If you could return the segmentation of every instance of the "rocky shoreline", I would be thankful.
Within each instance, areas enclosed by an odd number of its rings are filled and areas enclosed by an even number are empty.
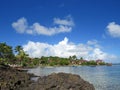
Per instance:
[[[15,69],[3,64],[0,64],[0,90],[95,90],[94,86],[88,82],[84,80],[78,75],[63,73],[54,73],[50,75],[42,77],[38,77],[40,78],[36,81],[31,80],[32,76],[33,78],[34,76],[33,74],[29,74],[25,71],[23,70],[19,70]]]

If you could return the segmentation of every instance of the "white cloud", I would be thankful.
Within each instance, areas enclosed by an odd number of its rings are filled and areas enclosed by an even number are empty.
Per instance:
[[[54,18],[54,23],[57,24],[70,26],[74,26],[73,20],[72,19],[70,15],[68,16],[64,19],[56,18]]]
[[[87,44],[90,45],[97,45],[98,41],[96,40],[90,40],[92,41],[87,41]]]
[[[25,18],[22,18],[18,20],[17,23],[13,23],[12,25],[17,32],[20,33],[24,33],[28,26],[27,21]]]
[[[109,23],[107,27],[108,31],[109,34],[113,37],[120,37],[120,25],[115,23],[116,22],[113,22]]]
[[[101,48],[101,46],[99,45],[97,40],[90,40],[92,41],[87,41],[87,44],[92,47],[92,46],[97,48]]]
[[[44,26],[39,23],[35,22],[35,23],[32,24],[34,25],[29,26],[26,18],[22,17],[24,18],[17,19],[19,20],[17,22],[13,22],[12,25],[12,27],[19,33],[24,33],[29,34],[33,35],[31,34],[40,35],[48,35],[49,36],[54,35],[60,33],[71,32],[72,28],[74,25],[74,23],[71,16],[67,16],[65,19],[55,18],[54,17],[54,22],[53,23],[55,24],[54,27],[48,27]]]
[[[74,55],[76,55],[78,58],[83,57],[83,58],[88,60],[90,59],[94,60],[97,59],[101,59],[105,60],[114,59],[116,56],[108,54],[108,53],[102,51],[101,48],[95,46],[97,46],[97,43],[94,43],[94,46],[92,46],[88,44],[84,44],[80,43],[81,44],[77,44],[70,42],[69,43],[69,39],[65,37],[64,40],[61,41],[56,44],[53,45],[45,43],[37,42],[30,41],[25,45],[23,45],[24,51],[25,51],[32,57],[50,56],[68,57]],[[91,42],[89,41],[91,44],[92,42],[91,40]]]
[[[104,52],[99,49],[101,48],[94,48],[93,51],[93,53],[89,55],[89,58],[93,59],[91,58],[99,59],[97,58],[102,59],[106,59],[107,57],[107,53]]]

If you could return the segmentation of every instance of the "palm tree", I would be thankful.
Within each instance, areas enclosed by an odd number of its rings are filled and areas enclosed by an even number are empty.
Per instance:
[[[20,61],[20,65],[21,63],[21,62],[24,58],[28,57],[28,54],[25,53],[22,47],[23,46],[19,46],[19,45],[15,47],[15,52],[17,52],[16,58],[17,57]]]
[[[19,56],[22,50],[23,52],[23,50],[22,46],[19,45],[15,47],[15,52],[19,53],[18,54]]]

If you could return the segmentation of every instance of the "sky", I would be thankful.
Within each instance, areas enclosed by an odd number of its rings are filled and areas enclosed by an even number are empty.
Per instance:
[[[94,60],[101,59],[107,62],[120,63],[120,0],[0,0],[0,42],[6,42],[6,43],[14,48],[15,46],[20,45],[23,47],[24,51],[30,55],[30,57],[52,56],[68,57],[74,55],[78,58],[82,57],[87,60]]]

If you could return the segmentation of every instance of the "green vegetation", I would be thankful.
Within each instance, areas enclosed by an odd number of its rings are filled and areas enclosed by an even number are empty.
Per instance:
[[[0,55],[1,59],[0,57],[0,62],[3,63],[5,62],[6,64],[12,62],[14,60],[14,56],[13,51],[11,46],[9,46],[5,43],[0,43]]]
[[[10,46],[5,43],[0,43],[0,63],[8,64],[12,64],[13,66],[13,64],[18,65],[24,67],[33,67],[41,65],[44,66],[59,66],[74,65],[106,65],[106,63],[101,60],[92,60],[88,61],[83,59],[83,57],[82,57],[79,59],[78,60],[76,55],[71,56],[68,58],[59,57],[55,56],[54,57],[52,56],[47,57],[43,56],[40,58],[33,58],[29,57],[29,55],[23,50],[22,46],[19,45],[14,48],[16,49],[14,49]]]

